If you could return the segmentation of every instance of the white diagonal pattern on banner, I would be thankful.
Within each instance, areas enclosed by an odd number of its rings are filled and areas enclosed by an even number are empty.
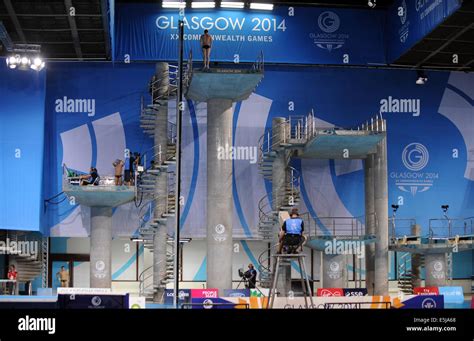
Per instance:
[[[84,172],[88,172],[92,161],[92,144],[87,125],[85,124],[64,132],[60,134],[62,145],[63,155],[62,164],[66,164],[68,168]]]
[[[96,139],[97,149],[97,158],[96,167],[100,175],[109,175],[114,174],[114,169],[112,163],[117,159],[124,160],[124,151],[126,147],[125,142],[125,134],[124,129],[120,115],[121,114],[117,112],[92,122]]]
[[[259,220],[257,207],[259,199],[266,194],[265,190],[264,179],[259,173],[257,163],[252,164],[247,160],[234,160],[234,173],[237,192],[243,215],[253,236],[258,235],[258,222]],[[241,104],[235,135],[235,146],[247,146],[254,147],[257,152],[257,140],[264,134],[265,126],[273,100],[254,93]],[[234,237],[238,238],[247,237],[236,211],[234,210],[234,218],[233,223]]]
[[[467,159],[464,177],[470,180],[474,180],[474,163],[470,157],[469,153],[474,153],[474,123],[473,108],[471,104],[467,102],[464,98],[447,88],[446,88],[442,98],[438,112],[450,120],[454,124],[461,134],[464,140],[468,154]]]

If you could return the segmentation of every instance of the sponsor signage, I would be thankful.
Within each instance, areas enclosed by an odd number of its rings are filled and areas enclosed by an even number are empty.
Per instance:
[[[227,297],[250,297],[250,289],[225,289],[224,292],[224,296]]]
[[[146,298],[144,297],[129,296],[129,309],[145,309],[146,307]]]
[[[218,289],[191,289],[191,298],[218,298]]]
[[[347,297],[343,296],[339,297],[327,297],[322,296],[320,297],[312,297],[313,303],[312,309],[389,309],[391,306],[391,301],[389,296],[357,296]],[[305,309],[305,301],[304,297],[297,297],[293,298],[287,297],[276,297],[272,308],[281,309]],[[309,300],[308,303],[310,305]]]
[[[419,295],[439,295],[439,291],[438,287],[415,287],[414,290],[414,294]]]
[[[344,290],[341,288],[318,288],[317,291],[317,296],[322,297],[343,297],[344,295]]]
[[[359,296],[367,296],[368,294],[368,292],[366,288],[346,288],[344,289],[343,290],[344,296],[348,297]]]
[[[179,304],[184,303],[188,303],[190,302],[191,294],[191,290],[187,289],[180,289],[178,293],[178,302]],[[173,304],[174,290],[175,289],[165,289],[165,297],[164,304],[169,305]]]
[[[269,289],[267,288],[261,288],[257,289],[250,289],[250,296],[253,297],[268,297],[269,295]]]
[[[129,295],[103,294],[97,295],[89,294],[58,294],[58,301],[60,309],[129,309]]]
[[[403,309],[444,309],[444,299],[442,295],[419,295],[413,296],[411,295],[402,301],[398,308]]]
[[[111,294],[112,292],[110,288],[80,288],[58,287],[57,289],[57,293],[60,294],[88,294],[92,295],[97,294],[95,295],[107,294]]]
[[[222,298],[191,298],[191,305],[192,309],[229,309],[244,308],[248,305],[244,304],[235,303]]]
[[[445,303],[456,304],[460,304],[464,303],[464,300],[463,287],[459,286],[441,286],[443,287],[439,287],[439,295],[443,295],[444,297],[444,301]]]

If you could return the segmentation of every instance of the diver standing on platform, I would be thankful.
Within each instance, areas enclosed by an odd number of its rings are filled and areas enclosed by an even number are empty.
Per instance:
[[[212,36],[209,34],[207,28],[205,31],[204,29],[204,33],[200,38],[200,42],[203,53],[203,59],[204,65],[203,70],[209,70],[210,56],[213,40]]]

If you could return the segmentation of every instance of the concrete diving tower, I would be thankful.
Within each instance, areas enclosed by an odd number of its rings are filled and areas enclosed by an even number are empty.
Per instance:
[[[284,169],[288,169],[289,158],[336,159],[362,159],[364,163],[365,185],[365,225],[361,227],[356,218],[350,217],[308,217],[309,222],[316,221],[320,225],[326,226],[328,231],[322,233],[315,223],[313,228],[309,228],[309,239],[306,246],[321,251],[326,242],[337,241],[350,245],[355,241],[360,245],[365,245],[366,253],[366,278],[367,288],[370,294],[381,295],[388,295],[388,211],[386,121],[378,115],[360,126],[351,128],[342,128],[330,125],[317,119],[312,112],[305,116],[278,117],[273,119],[271,128],[259,139],[259,168],[262,175],[272,181],[273,197],[284,198],[289,184],[285,177]],[[344,255],[323,253],[323,267],[322,271],[323,287],[343,287],[345,282],[346,268]],[[264,232],[262,236],[277,235],[276,227],[270,218],[260,222],[259,229]],[[285,210],[285,203],[272,203],[273,215]],[[338,225],[345,226],[346,230],[338,228],[331,228]],[[330,220],[330,225],[324,223],[324,219]],[[277,222],[278,218],[274,217],[273,222]],[[269,214],[260,214],[265,218]]]
[[[232,161],[230,157],[223,160],[218,158],[218,149],[227,146],[232,146],[232,130],[233,112],[232,108],[233,102],[247,99],[256,88],[263,77],[263,58],[249,70],[243,69],[213,69],[209,71],[193,71],[189,78],[187,90],[185,95],[187,99],[207,103],[207,288],[219,288],[219,293],[223,296],[223,289],[232,289],[232,255],[233,251],[232,234],[233,201],[232,196]]]
[[[89,185],[83,186],[79,185],[77,177],[68,177],[63,173],[63,191],[71,201],[72,198],[77,204],[91,207],[90,239],[90,288],[111,288],[111,266],[112,218],[113,208],[124,204],[133,201],[135,197],[135,186],[114,186],[114,177],[102,177],[98,185]]]

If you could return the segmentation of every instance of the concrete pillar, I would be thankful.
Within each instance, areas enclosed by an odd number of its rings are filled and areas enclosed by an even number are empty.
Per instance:
[[[447,270],[446,253],[435,253],[433,254],[425,254],[425,286],[446,286],[447,282],[447,275],[446,277]]]
[[[232,121],[233,115],[232,100],[224,99],[209,99],[207,103],[207,288],[218,288],[220,295],[223,295],[223,290],[232,288],[232,229],[233,209],[232,186],[232,161],[229,155],[222,155],[224,150],[228,150],[232,145]]]
[[[346,255],[342,254],[326,254],[323,250],[322,257],[322,288],[343,288],[346,286],[347,278],[347,272]]]
[[[90,243],[90,288],[111,288],[111,254],[112,232],[112,207],[91,207],[91,220]]]
[[[155,288],[153,300],[157,303],[163,303],[165,285],[163,282],[166,278],[166,263],[167,241],[167,228],[166,224],[160,224],[156,230],[153,239],[153,284]],[[166,97],[159,101],[160,106],[155,119],[154,138],[154,161],[157,163],[162,163],[166,160],[168,139],[168,102]],[[155,183],[154,194],[154,217],[155,221],[159,218],[166,212],[166,208],[168,192],[168,177],[166,170],[157,176]],[[168,63],[157,63],[156,68],[157,77],[163,79],[158,86],[160,90],[154,95],[163,96],[167,94],[167,87],[169,84],[169,77],[167,72],[169,68]]]
[[[374,159],[374,192],[375,202],[376,224],[375,264],[374,285],[374,295],[388,295],[388,273],[389,269],[388,250],[388,195],[387,172],[387,146],[385,137],[377,146],[377,152]]]
[[[375,235],[376,232],[375,227],[375,208],[374,185],[374,155],[370,153],[364,161],[365,196],[365,222],[366,234],[371,234]],[[366,273],[365,277],[367,290],[369,295],[373,295],[374,291],[375,261],[375,243],[366,244],[365,263],[365,267]]]

